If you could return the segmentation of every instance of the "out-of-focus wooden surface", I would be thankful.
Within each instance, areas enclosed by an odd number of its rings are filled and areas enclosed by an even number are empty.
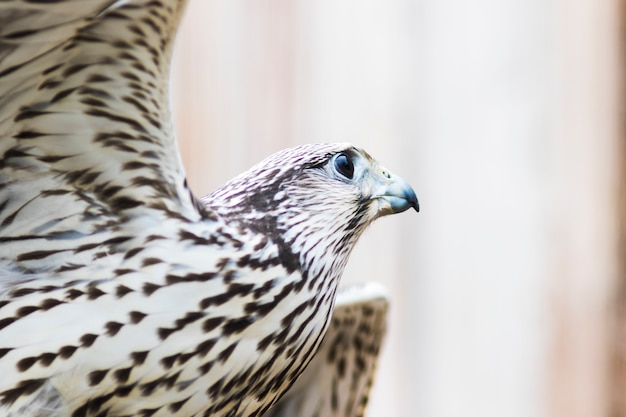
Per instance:
[[[620,59],[620,0],[417,0],[316,0],[191,0],[178,39],[172,79],[176,127],[190,183],[197,194],[205,194],[266,156],[286,146],[315,141],[349,141],[360,145],[415,187],[423,211],[382,219],[363,237],[351,259],[344,281],[378,280],[389,287],[393,295],[390,330],[368,416],[593,417],[625,414],[616,369],[619,348],[617,291],[620,273],[618,192],[622,182],[620,137],[623,120],[621,96],[626,70]]]

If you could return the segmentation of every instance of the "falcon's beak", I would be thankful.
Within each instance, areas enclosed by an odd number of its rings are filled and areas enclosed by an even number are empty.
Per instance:
[[[372,198],[382,200],[385,204],[380,209],[380,215],[400,213],[405,211],[412,207],[419,213],[419,204],[415,193],[411,186],[403,179],[390,173],[386,170],[381,170],[382,178],[379,183]]]

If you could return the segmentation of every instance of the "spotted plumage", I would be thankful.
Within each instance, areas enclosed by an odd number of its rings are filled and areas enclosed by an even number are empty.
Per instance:
[[[54,1],[12,0],[0,3],[0,399],[0,416],[262,416],[301,375],[321,344],[333,310],[337,285],[352,247],[364,229],[376,218],[418,206],[415,195],[407,183],[384,169],[364,151],[347,144],[304,145],[275,154],[199,201],[188,190],[169,120],[167,78],[172,41],[182,6],[181,1],[77,0]]]
[[[263,417],[344,417],[348,416],[363,417],[368,400],[368,394],[372,384],[376,366],[376,361],[386,329],[386,318],[388,307],[388,297],[385,290],[379,284],[370,283],[346,288],[338,293],[331,321],[323,342],[311,363],[300,378],[271,410],[266,413]]]

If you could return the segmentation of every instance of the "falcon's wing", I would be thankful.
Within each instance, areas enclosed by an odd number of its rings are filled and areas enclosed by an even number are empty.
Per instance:
[[[171,49],[183,2],[179,0],[73,0],[41,1],[9,0],[0,2],[0,241],[4,248],[0,261],[42,259],[50,253],[87,244],[85,237],[105,230],[131,210],[145,207],[173,213],[186,218],[198,218],[198,209],[186,185],[180,156],[173,136],[169,112],[168,79]]]
[[[373,380],[379,352],[385,334],[388,305],[388,298],[385,291],[379,284],[370,283],[362,286],[349,287],[338,293],[331,323],[319,350],[300,378],[283,397],[264,417],[355,417],[364,415],[369,393]]]

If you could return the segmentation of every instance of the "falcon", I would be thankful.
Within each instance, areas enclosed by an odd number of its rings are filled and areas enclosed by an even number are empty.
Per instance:
[[[366,151],[349,144],[307,144],[278,152],[200,200],[189,191],[173,134],[168,105],[168,73],[172,45],[183,1],[61,0],[57,1],[11,0],[0,3],[0,346],[0,416],[206,416],[361,415],[384,327],[386,296],[368,286],[336,297],[338,284],[352,247],[364,230],[376,218],[418,207],[416,195],[408,184],[375,161]]]

